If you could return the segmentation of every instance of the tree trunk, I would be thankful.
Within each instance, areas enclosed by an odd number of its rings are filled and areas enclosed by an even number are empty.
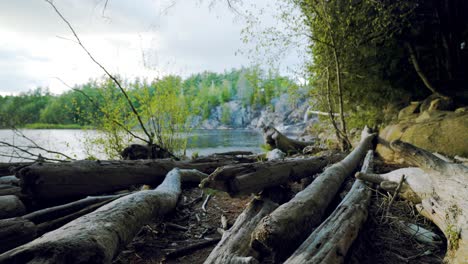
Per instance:
[[[142,191],[120,198],[106,205],[91,213],[77,219],[58,229],[48,233],[29,243],[6,252],[0,255],[0,263],[111,263],[113,257],[117,255],[120,249],[130,242],[142,227],[154,218],[163,216],[175,207],[181,191],[179,169],[174,169],[168,173],[163,183],[154,190]]]
[[[127,188],[132,185],[143,184],[147,184],[154,185],[160,183],[168,172],[175,167],[195,169],[208,173],[213,172],[217,167],[228,164],[232,164],[231,160],[220,160],[207,163],[199,162],[187,162],[168,160],[148,160],[126,161],[81,161],[62,163],[36,163],[23,168],[17,172],[17,176],[21,181],[21,186],[24,193],[30,194],[35,201],[68,198],[77,198],[92,195],[107,193]]]
[[[220,190],[227,192],[232,196],[244,195],[259,192],[266,188],[276,186],[291,181],[297,181],[303,178],[308,177],[321,172],[323,168],[329,164],[339,161],[343,156],[339,154],[334,155],[308,158],[304,159],[292,159],[280,161],[260,162],[249,164],[243,164],[229,165],[219,168],[199,185],[203,188],[210,188]]]
[[[260,199],[254,197],[243,212],[239,216],[234,224],[229,230],[224,232],[221,240],[207,258],[203,264],[216,263],[236,264],[247,263],[260,263],[251,255],[255,255],[251,248],[250,242],[252,232],[261,219],[278,207],[278,205],[267,198]]]
[[[321,174],[307,187],[288,202],[280,206],[272,213],[268,216],[262,219],[261,223],[257,226],[252,236],[256,242],[252,244],[255,245],[259,251],[276,253],[280,259],[286,257],[298,247],[307,237],[312,232],[312,228],[317,226],[320,222],[326,208],[330,203],[346,177],[352,173],[366,154],[367,150],[371,148],[373,139],[376,134],[369,134],[366,127],[361,136],[361,142],[345,159],[328,168]]]
[[[309,142],[296,140],[288,138],[273,127],[268,126],[263,129],[264,133],[265,143],[272,147],[272,149],[278,148],[282,151],[287,154],[302,153],[302,150],[307,146],[316,144],[313,142]]]
[[[36,225],[28,220],[21,218],[8,218],[0,221],[0,254],[8,250],[16,247],[28,242],[32,240],[36,237]]]
[[[411,190],[420,201],[416,206],[419,212],[437,225],[447,238],[448,244],[446,259],[448,263],[468,263],[468,167],[464,165],[446,162],[427,151],[416,147],[410,144],[399,141],[393,141],[390,146],[404,162],[413,166],[417,166],[421,169],[409,168],[377,176],[382,180],[395,182],[396,178],[404,174],[406,176],[406,182]]]
[[[24,204],[22,202],[17,196],[13,195],[3,195],[5,196],[0,196],[0,219],[14,217],[23,215],[26,211]]]
[[[359,230],[367,219],[368,207],[371,195],[371,191],[362,180],[356,180],[351,189],[331,215],[318,227],[286,261],[285,264],[319,263],[324,264],[331,263],[343,263],[347,252],[349,248],[358,234]],[[369,150],[362,166],[361,172],[372,172],[372,167],[373,151]]]

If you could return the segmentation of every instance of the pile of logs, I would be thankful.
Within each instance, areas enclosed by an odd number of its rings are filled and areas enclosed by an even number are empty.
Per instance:
[[[448,243],[447,261],[451,263],[466,263],[468,258],[468,170],[466,166],[445,161],[425,151],[403,142],[392,142],[391,146],[408,165],[416,166],[381,175],[372,173],[374,136],[367,128],[362,131],[360,143],[345,157],[339,154],[304,158],[287,158],[263,162],[249,153],[226,153],[191,161],[156,160],[88,161],[57,163],[45,163],[41,162],[16,165],[15,176],[0,177],[0,263],[110,263],[144,226],[156,218],[160,218],[174,209],[184,184],[200,184],[200,188],[211,188],[226,192],[232,196],[255,194],[230,229],[223,231],[222,237],[204,263],[259,263],[265,260],[288,263],[342,263],[349,249],[367,218],[367,208],[371,198],[370,184],[378,184],[386,190],[399,190],[400,196],[415,203],[420,213],[435,223],[446,236]],[[282,135],[274,128],[267,131],[267,135],[276,147],[289,147],[284,152],[300,152],[308,143],[303,145]],[[326,215],[346,179],[356,173],[356,179],[351,189],[330,214]],[[314,180],[292,198],[284,186],[304,178]],[[129,187],[144,184],[158,186],[152,190],[128,190]],[[7,175],[10,171],[0,167],[0,176]],[[411,229],[411,223],[401,223]]]

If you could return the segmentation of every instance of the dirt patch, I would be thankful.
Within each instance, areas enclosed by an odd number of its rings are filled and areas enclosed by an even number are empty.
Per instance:
[[[137,236],[121,253],[114,261],[115,264],[133,263],[137,264],[164,263],[183,263],[192,264],[203,263],[209,254],[216,245],[216,242],[202,248],[190,251],[179,257],[171,257],[166,259],[166,254],[175,250],[179,250],[190,245],[198,244],[206,242],[212,239],[221,238],[216,229],[221,227],[221,216],[224,215],[228,221],[228,225],[232,225],[237,217],[242,211],[250,199],[247,197],[242,199],[229,197],[226,193],[220,192],[204,192],[198,188],[194,187],[192,188],[184,188],[175,212],[169,215],[161,221],[155,221],[154,223],[144,226]],[[209,195],[209,199],[205,206],[206,212],[201,207]]]

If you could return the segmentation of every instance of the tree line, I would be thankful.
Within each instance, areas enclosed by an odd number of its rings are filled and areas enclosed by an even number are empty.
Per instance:
[[[143,110],[145,104],[149,104],[153,101],[152,111],[157,112],[158,104],[168,103],[185,110],[192,115],[199,115],[204,119],[209,117],[212,109],[226,102],[233,100],[240,100],[244,106],[250,106],[256,108],[262,108],[271,104],[272,99],[277,97],[281,94],[296,89],[297,84],[289,78],[282,76],[275,70],[264,71],[259,66],[250,68],[234,69],[223,73],[205,72],[192,75],[185,79],[179,76],[173,75],[163,77],[152,80],[138,79],[131,81],[123,81],[132,102],[138,111]],[[107,115],[121,114],[121,119],[129,115],[127,107],[123,107],[121,100],[121,95],[113,82],[105,78],[101,78],[76,86],[60,95],[51,94],[47,88],[39,88],[13,96],[0,96],[0,127],[5,128],[30,126],[45,127],[49,124],[63,127],[100,126]],[[146,113],[151,116],[156,113]],[[126,109],[123,113],[120,109]]]

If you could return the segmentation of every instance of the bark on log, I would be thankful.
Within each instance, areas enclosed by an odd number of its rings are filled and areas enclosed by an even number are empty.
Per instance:
[[[203,264],[216,263],[236,264],[245,263],[259,263],[252,255],[255,255],[251,248],[250,242],[252,232],[261,219],[273,211],[279,205],[266,198],[261,199],[253,198],[246,208],[236,220],[233,226],[228,230],[224,232],[221,240],[207,258]]]
[[[36,201],[65,198],[77,198],[111,192],[127,188],[132,185],[143,184],[148,184],[153,185],[161,183],[167,173],[172,169],[176,167],[180,168],[195,169],[203,172],[210,173],[220,166],[230,164],[230,161],[220,160],[206,163],[202,162],[188,162],[168,160],[148,160],[126,161],[81,161],[62,163],[36,163],[19,170],[16,176],[21,179],[21,185],[23,192],[31,195]]]
[[[286,261],[285,264],[319,263],[323,264],[332,263],[343,263],[348,250],[357,236],[361,227],[367,219],[368,210],[367,208],[369,204],[371,195],[371,191],[364,182],[358,179],[356,180],[351,189],[331,215],[318,227]],[[372,172],[372,166],[373,152],[371,149],[367,154],[361,170],[363,172]]]
[[[97,197],[90,197],[71,203],[41,210],[19,217],[0,220],[0,229],[5,228],[9,231],[4,234],[0,233],[0,242],[4,237],[9,244],[1,247],[0,253],[26,243],[45,233],[58,228],[75,219],[91,212],[103,205],[123,196],[124,195],[109,195],[111,196]],[[24,225],[24,229],[19,228]],[[15,231],[18,234],[15,236]]]
[[[335,164],[328,168],[321,174],[307,187],[296,195],[293,199],[277,208],[273,213],[263,219],[256,228],[252,236],[256,242],[252,244],[259,250],[265,252],[275,252],[279,259],[286,257],[296,249],[307,237],[311,232],[313,227],[319,225],[325,210],[332,200],[346,177],[352,173],[371,147],[375,134],[370,134],[365,128],[361,135],[361,140],[358,146],[343,160]]]
[[[22,202],[17,196],[13,195],[3,195],[5,196],[0,196],[0,219],[2,219],[19,216],[23,215],[26,211],[24,204]]]
[[[264,133],[265,143],[269,145],[273,149],[277,148],[287,154],[302,153],[303,149],[307,146],[316,144],[313,142],[309,142],[296,140],[288,138],[273,127],[269,126],[266,126],[263,131]]]
[[[36,225],[28,220],[21,218],[8,218],[0,221],[0,253],[4,252],[11,249],[33,240],[36,236]]]
[[[65,204],[47,208],[30,213],[21,217],[37,224],[56,219],[70,214],[80,210],[94,204],[101,203],[101,202],[114,200],[125,195],[108,195],[106,196],[90,196],[80,200]]]
[[[142,226],[146,224],[156,217],[160,217],[175,208],[181,190],[180,176],[177,168],[169,172],[162,184],[154,190],[143,191],[120,198],[106,205],[91,213],[77,219],[58,229],[48,233],[29,243],[6,252],[0,255],[0,263],[110,263],[119,250],[133,239]]]
[[[230,196],[235,196],[254,193],[261,191],[266,188],[276,186],[291,181],[297,181],[303,178],[308,177],[321,172],[324,167],[330,164],[341,160],[342,154],[336,154],[334,155],[308,158],[304,159],[291,159],[279,161],[259,162],[251,164],[243,164],[229,165],[219,168],[215,171],[206,179],[201,182],[200,186],[203,188],[210,188],[228,192]]]
[[[390,145],[391,147],[405,163],[419,168],[409,168],[395,171],[387,174],[379,175],[380,179],[391,181],[396,181],[395,178],[405,173],[408,188],[418,196],[420,203],[416,205],[419,212],[437,225],[447,238],[448,246],[446,257],[446,262],[453,263],[468,263],[468,167],[464,165],[446,162],[427,151],[416,147],[410,144],[399,141],[393,141]]]

